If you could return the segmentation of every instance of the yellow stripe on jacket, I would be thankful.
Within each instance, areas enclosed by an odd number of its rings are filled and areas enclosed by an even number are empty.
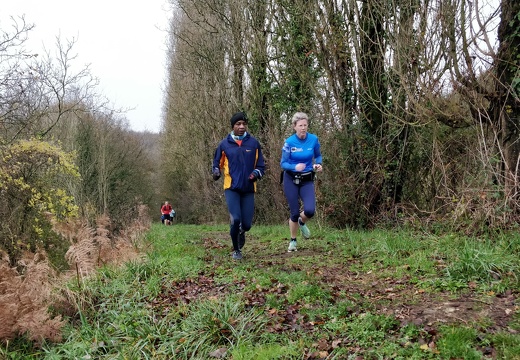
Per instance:
[[[232,179],[230,174],[228,160],[224,152],[223,151],[221,156],[220,163],[220,168],[222,169],[224,176],[223,186],[224,190],[230,188],[232,183]],[[259,153],[258,148],[255,152],[255,164],[254,166],[256,169],[256,165],[258,161],[259,155]],[[257,184],[256,182],[253,184],[254,188],[255,193],[257,189]]]

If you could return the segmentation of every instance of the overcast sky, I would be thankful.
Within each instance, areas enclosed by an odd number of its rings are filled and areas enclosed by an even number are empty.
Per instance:
[[[161,119],[165,70],[167,27],[169,16],[167,0],[130,1],[126,0],[2,0],[0,10],[0,27],[10,26],[9,16],[17,17],[25,15],[26,22],[34,24],[35,28],[29,34],[30,45],[37,52],[45,48],[52,51],[56,48],[56,37],[66,40],[77,39],[73,52],[79,56],[75,61],[78,67],[90,64],[91,74],[100,80],[98,91],[108,98],[114,108],[135,108],[126,113],[131,130],[159,132],[161,127]]]

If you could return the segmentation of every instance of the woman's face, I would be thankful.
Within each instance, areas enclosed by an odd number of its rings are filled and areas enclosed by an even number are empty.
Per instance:
[[[306,137],[306,135],[308,127],[308,120],[304,119],[300,120],[299,120],[295,123],[294,128],[295,131],[297,136],[302,139]]]
[[[247,125],[246,121],[242,120],[240,120],[236,122],[233,127],[233,131],[236,136],[243,136],[246,131],[246,125]]]

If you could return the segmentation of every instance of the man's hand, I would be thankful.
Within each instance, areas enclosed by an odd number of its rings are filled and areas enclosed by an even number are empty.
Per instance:
[[[249,176],[249,181],[254,182],[261,178],[262,176],[261,172],[257,169],[255,169]]]
[[[218,180],[221,176],[220,169],[218,168],[213,168],[212,175],[214,181]]]

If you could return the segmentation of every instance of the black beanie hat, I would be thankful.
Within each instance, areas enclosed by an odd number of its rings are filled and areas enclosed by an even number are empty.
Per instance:
[[[247,124],[247,117],[245,113],[246,112],[237,112],[232,116],[230,121],[231,125],[231,128],[233,128],[236,122],[237,122],[240,120],[244,120]]]

